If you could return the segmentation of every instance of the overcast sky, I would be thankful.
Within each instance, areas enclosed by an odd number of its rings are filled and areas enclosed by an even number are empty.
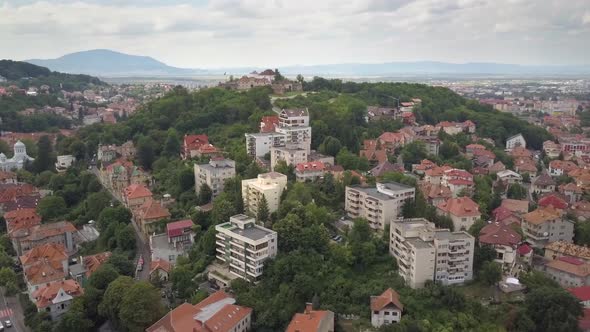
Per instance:
[[[0,0],[0,57],[21,60],[31,58],[54,58],[70,52],[100,48],[110,49],[126,53],[151,56],[170,65],[181,67],[202,68],[237,66],[278,66],[282,65],[431,60],[453,62],[494,62],[528,64],[590,64],[590,0],[250,0],[140,0],[128,1],[106,0],[52,0],[44,1],[22,0]]]

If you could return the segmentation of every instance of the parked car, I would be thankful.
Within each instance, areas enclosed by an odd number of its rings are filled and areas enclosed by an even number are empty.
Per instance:
[[[10,320],[6,320],[5,322],[5,326],[8,328],[12,327],[12,322]]]

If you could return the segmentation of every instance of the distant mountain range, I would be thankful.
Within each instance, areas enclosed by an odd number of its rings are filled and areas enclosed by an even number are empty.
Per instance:
[[[288,75],[319,75],[349,77],[376,76],[438,76],[501,75],[512,76],[519,75],[523,76],[532,75],[565,76],[590,76],[590,65],[568,66],[555,65],[547,66],[533,66],[510,64],[488,63],[465,63],[461,64],[427,61],[416,62],[395,62],[368,64],[355,63],[280,67],[282,73]],[[220,75],[227,74],[239,75],[264,68],[245,67],[210,69],[194,69],[173,67],[147,56],[130,55],[105,49],[98,49],[68,54],[56,59],[33,59],[24,61],[57,71],[69,73],[79,73],[105,77],[139,76],[184,77],[207,75]]]

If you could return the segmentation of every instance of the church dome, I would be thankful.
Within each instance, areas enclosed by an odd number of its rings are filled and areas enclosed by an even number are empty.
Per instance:
[[[18,140],[15,144],[14,146],[15,148],[18,147],[25,147],[25,145],[22,141]]]

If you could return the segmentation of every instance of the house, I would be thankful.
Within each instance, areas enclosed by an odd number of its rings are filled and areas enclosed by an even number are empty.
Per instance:
[[[290,80],[284,79],[285,80],[278,81],[274,81],[271,86],[272,89],[274,94],[283,95],[286,93],[291,92],[299,92],[303,91],[303,86],[301,82],[297,81]]]
[[[345,201],[345,210],[348,216],[352,218],[366,218],[371,228],[378,230],[384,230],[386,225],[389,224],[390,220],[398,216],[404,203],[415,198],[415,188],[410,186],[395,182],[377,182],[375,188],[363,187],[359,185],[346,186]]]
[[[321,162],[308,162],[304,163],[300,163],[296,165],[295,170],[295,174],[297,182],[308,182],[306,181],[312,182],[317,180],[323,178],[325,170],[325,165]]]
[[[586,246],[577,245],[569,242],[563,241],[553,241],[544,246],[545,252],[544,258],[551,260],[554,260],[560,257],[572,257],[580,260],[590,264],[590,248]]]
[[[205,184],[211,189],[212,194],[212,198],[218,196],[224,189],[224,184],[226,180],[235,177],[235,163],[233,160],[222,157],[214,157],[210,159],[208,164],[194,164],[195,190],[198,195]]]
[[[300,163],[304,163],[308,161],[309,155],[309,151],[296,145],[289,145],[282,147],[271,147],[270,151],[271,155],[271,161],[270,165],[272,171],[277,166],[280,161],[284,161],[286,165],[290,165],[294,166]]]
[[[514,170],[521,175],[528,174],[531,176],[536,176],[537,172],[537,167],[534,161],[529,157],[518,157],[514,159]]]
[[[400,112],[397,108],[391,107],[368,106],[366,111],[367,117],[367,122],[371,122],[383,120],[392,120],[397,118],[400,116]]]
[[[440,184],[435,184],[433,185],[426,182],[423,182],[421,186],[421,191],[424,195],[429,204],[434,205],[432,206],[437,206],[453,196],[453,194],[449,188]]]
[[[68,269],[69,271],[69,275],[72,279],[76,280],[79,284],[84,285],[93,273],[96,272],[101,265],[108,261],[112,254],[112,253],[107,251],[96,254],[85,256],[80,256],[76,264],[70,265]]]
[[[557,209],[563,210],[567,209],[568,205],[568,204],[564,197],[561,197],[560,193],[552,192],[554,193],[550,193],[542,195],[537,202],[538,206],[543,207],[549,207],[549,206],[553,207]]]
[[[69,155],[59,155],[61,156],[57,156],[57,161],[55,165],[57,171],[60,172],[64,172],[73,165],[73,164],[76,160],[75,156]]]
[[[513,228],[502,223],[495,222],[488,224],[482,228],[479,234],[479,245],[488,245],[494,248],[496,255],[495,261],[504,265],[511,266],[516,260],[518,244],[520,243],[521,237]]]
[[[505,199],[503,199],[501,203],[501,207],[505,208],[514,213],[521,215],[529,212],[529,201],[527,200]]]
[[[562,184],[558,186],[558,191],[567,198],[568,203],[572,204],[577,202],[580,201],[583,193],[582,189],[574,183],[570,183],[566,184]]]
[[[532,179],[530,188],[532,193],[536,193],[538,195],[544,193],[550,193],[555,191],[556,183],[554,179],[546,173],[544,172],[540,175]]]
[[[521,219],[521,218],[520,214],[514,213],[516,212],[511,211],[504,207],[500,206],[492,211],[492,220],[493,222],[502,223],[503,225],[507,225],[516,224],[520,225]]]
[[[497,179],[501,181],[506,184],[521,184],[523,179],[521,175],[511,170],[503,170],[505,171],[500,171],[496,173],[497,177]]]
[[[285,332],[334,332],[334,312],[327,310],[314,310],[311,303],[307,303],[303,313],[296,313],[291,320]]]
[[[17,184],[17,175],[15,172],[9,171],[0,171],[0,184]]]
[[[567,291],[571,293],[574,297],[576,297],[579,301],[585,308],[589,308],[590,306],[590,286],[582,286],[578,287],[568,288]]]
[[[151,200],[153,195],[150,190],[143,185],[139,184],[132,184],[124,189],[123,194],[123,202],[127,208],[133,211],[142,206],[147,200]]]
[[[449,188],[453,194],[453,197],[457,197],[460,193],[466,191],[470,192],[474,188],[473,175],[465,170],[457,169],[450,169],[443,172],[441,179],[441,185],[449,187]]]
[[[237,305],[235,299],[225,292],[221,290],[212,294],[202,301],[195,305],[184,303],[175,308],[151,326],[146,329],[147,332],[245,332],[250,330],[252,321],[252,309],[250,308]]]
[[[412,172],[421,175],[427,170],[437,167],[437,165],[433,162],[427,159],[422,159],[424,160],[421,160],[420,164],[413,164],[412,167]]]
[[[548,140],[548,141],[543,142],[543,150],[546,156],[552,159],[557,158],[558,158],[561,152],[561,146],[558,144],[552,141]]]
[[[406,141],[407,136],[399,132],[385,132],[379,136],[378,141],[381,147],[385,149],[388,154],[393,154],[396,149],[401,147],[410,142]]]
[[[19,140],[14,144],[13,151],[13,158],[8,159],[4,153],[0,153],[0,171],[11,171],[17,169],[22,169],[26,163],[34,161],[34,159],[27,155],[26,147],[24,143]]]
[[[453,222],[454,230],[468,230],[477,220],[481,218],[481,214],[479,210],[479,205],[470,198],[468,197],[460,197],[456,198],[451,198],[437,206],[437,214],[448,216]]]
[[[184,136],[183,143],[183,147],[181,155],[183,159],[193,158],[197,156],[198,150],[204,145],[209,144],[209,139],[207,135],[201,134],[196,135],[194,134],[188,135],[188,134]]]
[[[474,154],[476,150],[482,150],[480,151],[486,150],[486,147],[480,144],[470,144],[465,147],[465,153],[469,155],[473,155]]]
[[[151,280],[155,279],[164,281],[164,282],[169,280],[169,275],[172,269],[172,265],[167,261],[163,259],[157,259],[150,262],[150,270],[149,275]]]
[[[263,195],[265,199],[270,213],[277,211],[280,203],[281,196],[287,185],[287,176],[276,172],[259,174],[257,178],[252,179],[242,180],[242,196],[244,203],[244,210],[256,215],[258,211],[258,207]]]
[[[506,169],[505,165],[500,161],[498,161],[488,168],[488,173],[491,174],[495,174]]]
[[[416,141],[420,141],[424,143],[426,152],[430,155],[437,156],[439,153],[440,145],[441,143],[440,138],[439,140],[437,136],[416,136],[415,139]]]
[[[521,225],[525,237],[530,244],[537,247],[542,247],[551,242],[560,241],[573,242],[573,237],[574,223],[571,221],[566,219],[561,210],[554,209],[553,207],[541,207],[524,215]]]
[[[3,216],[6,222],[6,226],[7,232],[9,236],[14,232],[21,229],[28,229],[41,223],[42,218],[37,214],[36,209],[32,208],[24,208],[6,212]]]
[[[277,254],[278,244],[278,237],[276,232],[256,224],[255,219],[242,214],[231,216],[229,221],[215,226],[216,234],[216,256],[217,260],[224,263],[228,266],[231,274],[249,281],[258,282],[262,275],[264,267],[264,262],[268,259],[274,258]],[[230,252],[233,251],[242,252],[239,256]]]
[[[36,247],[50,243],[60,244],[64,246],[69,254],[75,252],[77,245],[81,240],[76,236],[78,232],[74,225],[72,223],[64,221],[36,225],[29,228],[23,229],[12,233],[11,239],[16,252],[20,255]]]
[[[33,292],[51,282],[65,280],[68,269],[68,255],[64,246],[60,244],[49,243],[34,248],[30,250],[23,255],[19,257],[20,262],[23,268],[23,273],[29,295],[34,293]]]
[[[590,264],[584,262],[572,257],[560,257],[556,259],[546,262],[537,268],[545,273],[562,287],[573,287],[590,286]]]
[[[578,168],[578,166],[574,163],[570,161],[556,160],[552,160],[549,164],[549,175],[553,176],[557,176],[566,175],[571,171]]]
[[[75,298],[80,296],[84,293],[82,288],[75,280],[69,279],[67,280],[55,281],[49,283],[45,286],[37,290],[31,295],[36,306],[39,312],[44,312],[48,313],[52,320],[56,320],[68,311],[74,299]]]
[[[390,227],[390,237],[389,252],[398,262],[398,272],[404,279],[407,285],[412,288],[421,288],[428,281],[440,282],[445,285],[462,283],[473,278],[473,259],[475,239],[466,232],[452,232],[447,229],[436,229],[435,224],[423,218],[404,219],[400,218],[392,220]],[[462,262],[459,266],[456,262]]]
[[[399,298],[399,294],[390,287],[378,296],[371,296],[370,306],[371,308],[371,322],[372,326],[377,328],[386,325],[400,322],[404,307]]]
[[[506,144],[506,150],[510,151],[516,147],[519,147],[526,148],[526,142],[522,134],[519,133],[508,138],[507,137]]]
[[[138,225],[144,235],[148,236],[156,231],[156,225],[158,221],[163,220],[169,219],[171,215],[168,209],[164,207],[161,201],[156,200],[152,199],[148,199],[139,207],[134,215],[136,224]]]
[[[263,133],[270,133],[275,132],[275,130],[279,123],[279,117],[277,116],[263,116],[261,119],[260,126],[259,124],[260,131],[258,132]]]
[[[532,158],[532,152],[528,150],[524,147],[520,146],[515,146],[517,147],[513,147],[509,152],[509,155],[514,158]]]
[[[400,164],[392,164],[387,160],[379,164],[370,170],[369,171],[370,174],[376,177],[379,177],[391,172],[397,172],[404,173],[405,171],[404,166]]]
[[[193,229],[194,223],[189,219],[171,222],[166,225],[166,232],[161,234],[155,234],[150,236],[149,241],[152,262],[159,259],[169,262],[173,265],[175,264],[178,257],[187,255],[188,251],[194,243],[194,238],[195,234]]]
[[[359,153],[360,157],[365,157],[369,161],[370,165],[376,165],[387,161],[387,152],[385,148],[381,146],[378,140],[363,140],[363,147]]]

